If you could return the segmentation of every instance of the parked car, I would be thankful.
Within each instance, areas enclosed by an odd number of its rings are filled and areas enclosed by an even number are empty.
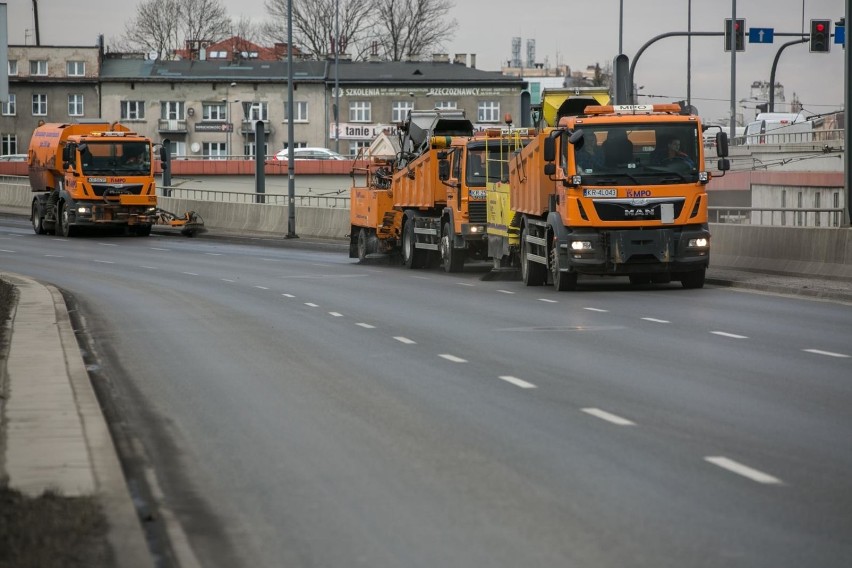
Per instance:
[[[294,159],[331,160],[346,160],[347,158],[335,152],[325,148],[303,147],[293,149]],[[288,161],[288,149],[283,149],[276,154],[276,160],[284,161]]]
[[[27,161],[28,155],[26,154],[10,154],[8,155],[4,155],[0,156],[0,161]]]

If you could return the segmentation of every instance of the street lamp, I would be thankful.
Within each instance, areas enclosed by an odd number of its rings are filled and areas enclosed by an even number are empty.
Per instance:
[[[235,102],[239,102],[239,99],[233,100],[230,99],[230,89],[237,86],[237,82],[231,82],[226,92],[227,94],[227,113],[229,125],[227,136],[227,144],[228,160],[233,155],[231,139],[232,141],[232,134],[234,126],[231,103]]]

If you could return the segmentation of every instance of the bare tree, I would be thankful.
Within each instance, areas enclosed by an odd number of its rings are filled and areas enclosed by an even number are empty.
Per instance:
[[[125,26],[125,34],[118,42],[123,46],[146,51],[156,51],[159,58],[167,58],[172,56],[175,50],[184,48],[187,42],[218,41],[227,36],[230,31],[231,22],[220,0],[144,0],[137,5],[136,14]]]
[[[458,26],[456,20],[447,20],[447,14],[454,4],[451,0],[377,0],[377,21],[374,26],[374,34],[382,50],[384,57],[391,60],[398,61],[410,56],[423,55],[442,47],[444,40],[452,36]]]
[[[302,46],[304,50],[317,59],[323,59],[335,51],[334,42],[338,53],[352,53],[352,49],[359,54],[368,34],[369,23],[375,16],[375,0],[292,0],[293,44]],[[264,5],[272,20],[264,26],[265,36],[272,41],[287,43],[287,0],[265,0]],[[335,42],[336,28],[339,28],[339,41]]]

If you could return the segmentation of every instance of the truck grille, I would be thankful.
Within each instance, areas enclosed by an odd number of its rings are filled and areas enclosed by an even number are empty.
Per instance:
[[[110,185],[102,184],[93,184],[92,188],[96,196],[102,197],[104,193],[109,192],[115,195],[125,194],[140,195],[144,186],[140,184],[129,185],[125,185],[119,188]]]
[[[683,208],[685,200],[684,198],[674,198],[672,199],[650,200],[641,200],[619,199],[607,199],[593,200],[594,207],[598,217],[603,221],[648,220],[661,220],[661,204],[666,203],[673,204],[674,218],[678,218]]]
[[[470,223],[487,223],[487,203],[484,201],[471,201],[468,203],[469,219]]]

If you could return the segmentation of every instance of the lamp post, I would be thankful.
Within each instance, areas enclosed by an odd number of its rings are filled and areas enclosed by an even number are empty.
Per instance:
[[[236,82],[231,82],[226,92],[227,94],[227,114],[229,125],[227,136],[227,151],[229,160],[233,154],[232,147],[232,134],[234,127],[231,103],[240,101],[237,99],[232,101],[230,97],[230,89],[237,86]]]
[[[339,43],[340,39],[339,30],[339,0],[335,0],[335,38],[334,45],[334,62],[335,84],[334,103],[333,110],[335,126],[335,152],[340,153],[339,131],[339,50],[340,52]]]

